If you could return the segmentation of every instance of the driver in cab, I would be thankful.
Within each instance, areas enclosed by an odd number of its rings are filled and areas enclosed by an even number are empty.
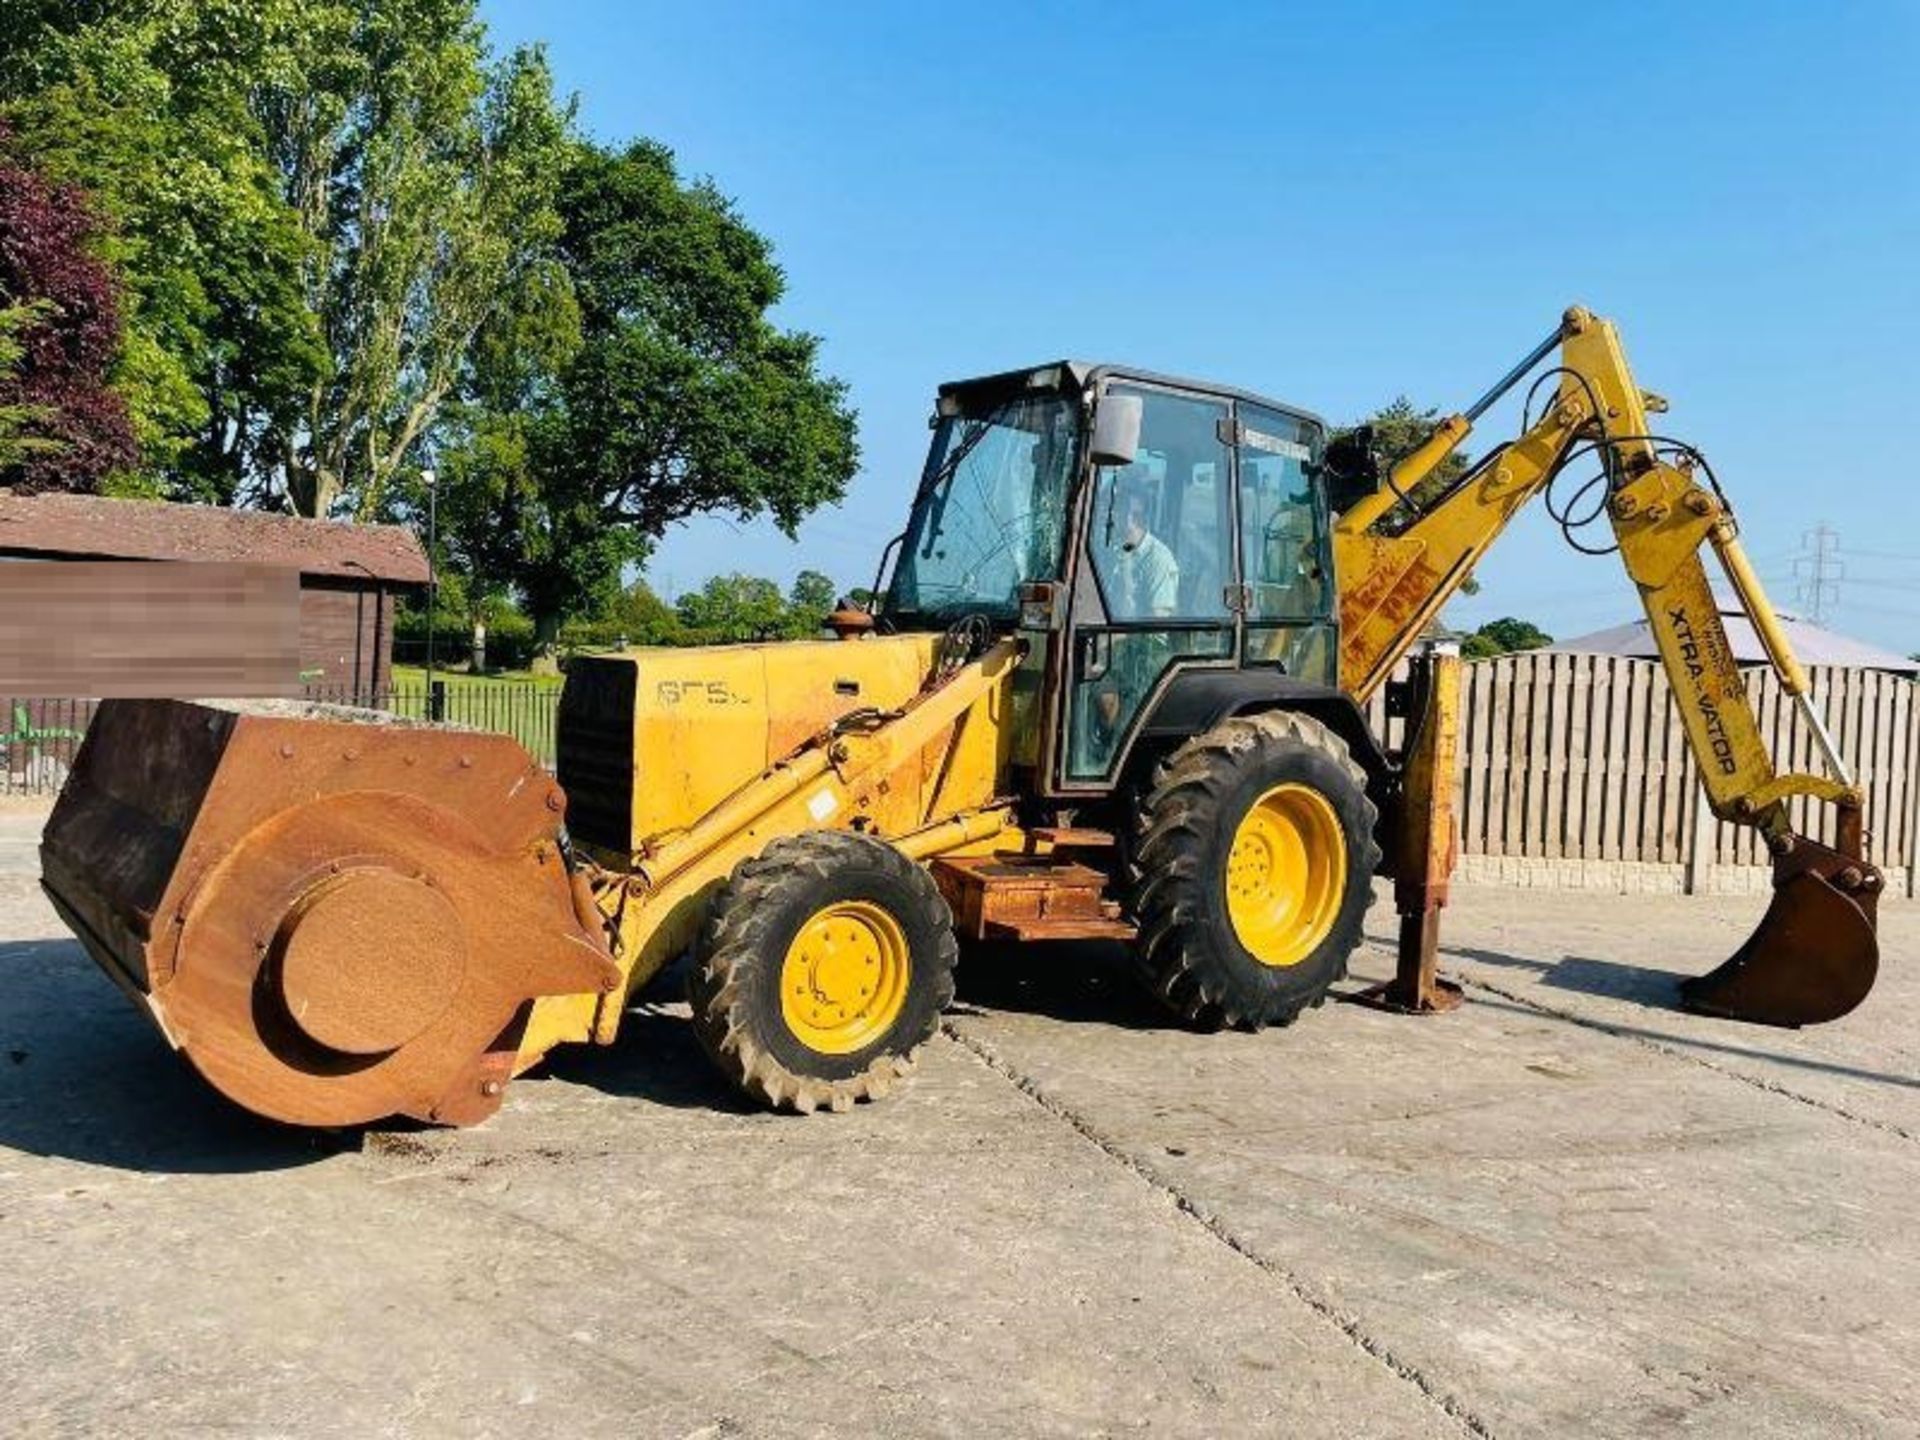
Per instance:
[[[1121,480],[1116,497],[1121,514],[1108,520],[1106,542],[1098,567],[1111,620],[1136,621],[1174,616],[1178,607],[1180,568],[1170,547],[1148,529],[1149,491],[1144,476]],[[1150,633],[1116,637],[1114,667],[1094,688],[1091,732],[1083,738],[1099,758],[1110,754],[1125,720],[1165,663],[1166,636]]]
[[[1148,497],[1144,480],[1136,479],[1123,488],[1124,521],[1103,570],[1111,593],[1106,597],[1113,619],[1137,620],[1173,616],[1178,602],[1179,566],[1169,546],[1147,528]]]

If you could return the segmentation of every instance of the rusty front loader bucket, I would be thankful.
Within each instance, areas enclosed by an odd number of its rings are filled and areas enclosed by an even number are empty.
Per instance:
[[[1852,1011],[1874,986],[1878,967],[1877,902],[1884,883],[1880,872],[1863,859],[1858,811],[1841,811],[1841,850],[1799,836],[1791,836],[1774,861],[1773,898],[1757,929],[1731,958],[1707,974],[1681,983],[1681,996],[1687,1008],[1704,1014],[1778,1026],[1795,1027],[1834,1020]]]
[[[233,1101],[273,1119],[312,1126],[350,1125],[401,1115],[447,1124],[473,1123],[498,1108],[533,997],[609,990],[619,983],[589,908],[577,900],[557,838],[565,804],[560,790],[511,738],[431,728],[335,707],[109,700],[100,707],[42,837],[43,886],[96,961],[131,995],[201,1075]]]

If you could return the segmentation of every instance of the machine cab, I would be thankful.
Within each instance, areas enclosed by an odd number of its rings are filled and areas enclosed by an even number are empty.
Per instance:
[[[926,469],[884,602],[884,614],[898,628],[942,628],[979,615],[999,630],[1025,629],[1033,643],[1022,678],[1026,710],[1015,754],[1053,795],[1102,794],[1113,788],[1138,736],[1169,689],[1194,670],[1265,669],[1332,686],[1337,654],[1329,520],[1323,489],[1311,476],[1325,428],[1311,415],[1254,395],[1117,367],[1062,363],[942,387]]]

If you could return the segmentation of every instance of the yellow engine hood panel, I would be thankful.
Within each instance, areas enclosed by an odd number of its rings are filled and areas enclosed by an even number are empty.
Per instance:
[[[930,672],[939,636],[915,633],[850,641],[806,641],[675,649],[648,649],[576,660],[561,718],[560,772],[577,832],[597,849],[633,853],[648,839],[689,827],[733,792],[853,711],[901,709],[917,695]],[[915,754],[869,795],[863,812],[881,833],[898,834],[994,795],[1008,752],[1007,691],[995,689],[968,713],[951,744],[946,737]]]

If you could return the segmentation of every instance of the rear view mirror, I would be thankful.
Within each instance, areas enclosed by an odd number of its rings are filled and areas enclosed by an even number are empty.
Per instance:
[[[1133,464],[1137,454],[1143,414],[1143,400],[1140,396],[1109,393],[1102,397],[1095,413],[1092,440],[1092,459],[1095,466],[1118,467]]]
[[[1375,447],[1374,431],[1370,425],[1362,425],[1337,434],[1326,442],[1321,458],[1315,469],[1326,490],[1330,510],[1339,514],[1378,489],[1382,479],[1381,463]]]

